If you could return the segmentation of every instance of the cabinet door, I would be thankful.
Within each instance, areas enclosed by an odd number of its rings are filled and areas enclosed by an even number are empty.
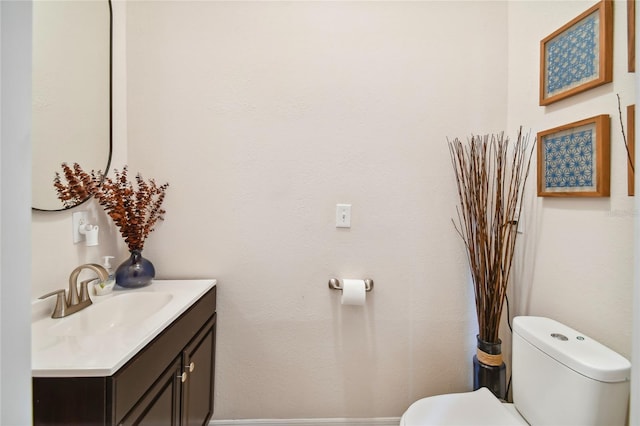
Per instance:
[[[187,379],[183,385],[183,408],[182,425],[206,425],[213,413],[214,382],[215,348],[216,316],[214,315],[207,323],[203,329],[185,349],[183,356],[184,362],[184,370],[188,375]]]
[[[133,408],[118,425],[140,425],[159,426],[163,425],[172,426],[179,425],[180,419],[181,379],[181,371],[182,357],[178,357],[174,361],[165,371],[153,385],[145,395]]]

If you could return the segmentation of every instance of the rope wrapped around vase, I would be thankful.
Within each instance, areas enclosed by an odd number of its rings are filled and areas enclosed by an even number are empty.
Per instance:
[[[490,354],[481,350],[482,349],[478,348],[476,354],[478,361],[484,364],[492,366],[501,366],[503,362],[503,358],[501,353],[497,354]]]

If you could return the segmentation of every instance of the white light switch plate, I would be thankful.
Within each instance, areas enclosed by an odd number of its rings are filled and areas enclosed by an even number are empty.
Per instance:
[[[351,224],[351,204],[336,204],[336,228],[350,228]]]

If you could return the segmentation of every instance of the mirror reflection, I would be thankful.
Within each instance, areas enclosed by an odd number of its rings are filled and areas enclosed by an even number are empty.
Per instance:
[[[57,198],[53,185],[55,172],[60,172],[62,163],[80,163],[85,170],[108,170],[111,153],[111,3],[106,0],[77,0],[71,1],[49,0],[35,0],[33,4],[32,144],[32,207],[37,210],[64,210],[63,205]]]

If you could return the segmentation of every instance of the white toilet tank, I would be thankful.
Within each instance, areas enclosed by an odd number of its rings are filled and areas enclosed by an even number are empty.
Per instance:
[[[619,354],[573,329],[548,318],[538,317],[516,317],[513,322],[513,344],[512,377],[514,405],[531,426],[546,425],[622,425],[626,423],[629,394],[630,362]]]

